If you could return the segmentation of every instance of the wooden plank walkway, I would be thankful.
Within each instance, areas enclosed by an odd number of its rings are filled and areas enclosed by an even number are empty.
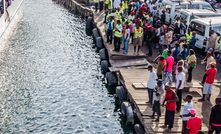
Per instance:
[[[147,102],[148,100],[148,94],[146,88],[139,89],[135,89],[133,85],[133,83],[141,83],[146,84],[148,79],[149,73],[150,72],[146,69],[120,69],[120,73],[121,81],[130,97],[130,101],[136,106],[139,118],[141,122],[144,127],[146,132],[148,132],[152,134],[155,133],[159,134],[160,133],[164,133],[165,129],[158,127],[161,126],[164,124],[165,114],[165,107],[161,107],[162,115],[161,119],[160,117],[160,122],[153,122],[149,115],[152,115],[152,109],[149,105],[144,102]],[[182,119],[179,117],[180,113],[176,113],[175,115],[174,126],[171,133],[181,133],[182,125]],[[208,131],[208,129],[204,124],[202,128],[202,129],[204,132]],[[200,113],[197,113],[197,116],[201,116]],[[182,102],[182,107],[185,103],[186,102]]]
[[[139,55],[134,55],[133,49],[133,45],[129,43],[129,49],[128,54],[123,54],[123,53],[122,49],[121,51],[117,53],[113,51],[114,47],[113,42],[110,46],[107,42],[106,44],[106,39],[105,26],[103,22],[103,18],[104,14],[103,12],[101,13],[94,13],[94,21],[100,33],[103,40],[103,43],[108,52],[109,60],[111,67],[108,68],[112,72],[119,72],[120,74],[119,79],[125,88],[127,93],[128,93],[130,103],[135,107],[136,114],[141,123],[144,127],[146,132],[152,134],[159,134],[164,133],[165,129],[158,127],[164,124],[165,107],[161,107],[162,112],[162,116],[159,123],[153,122],[152,121],[148,115],[152,115],[152,108],[145,103],[148,101],[147,92],[147,86],[146,88],[149,72],[146,67],[151,64],[146,60],[146,56],[141,50]],[[181,133],[182,124],[182,120],[179,117],[179,113],[176,113],[175,116],[174,128],[173,128],[171,133]],[[203,87],[195,82],[194,84],[186,83],[185,82],[185,87],[188,89],[193,87],[196,88],[201,88]],[[204,125],[202,129],[206,132],[209,129]],[[174,82],[172,88],[176,87],[175,86],[175,83]],[[182,107],[184,104],[184,102],[182,102]],[[199,115],[196,116],[200,116],[200,112]]]

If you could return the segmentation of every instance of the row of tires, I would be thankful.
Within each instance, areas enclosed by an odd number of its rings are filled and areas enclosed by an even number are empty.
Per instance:
[[[131,124],[133,125],[135,121],[134,120],[134,115],[135,115],[132,107],[129,101],[128,102],[128,97],[125,90],[123,86],[118,86],[118,81],[117,77],[115,73],[109,71],[110,64],[109,63],[108,57],[108,53],[105,47],[104,47],[102,39],[99,33],[97,28],[94,28],[92,31],[93,36],[95,40],[95,46],[97,50],[99,53],[101,61],[101,70],[104,75],[109,86],[116,86],[116,95],[118,102],[119,103],[122,115],[124,116],[126,120],[126,124]],[[137,134],[143,134],[145,133],[143,129],[140,124],[136,124],[135,123],[134,128]],[[86,25],[86,29],[90,28],[91,30],[93,27],[93,20],[90,16],[87,20]]]

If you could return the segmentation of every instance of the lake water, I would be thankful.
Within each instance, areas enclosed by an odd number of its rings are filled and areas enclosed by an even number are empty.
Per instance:
[[[9,40],[0,54],[0,127],[0,133],[18,133],[16,134],[27,133],[57,134],[66,133],[103,133],[112,134],[125,133],[129,132],[130,128],[126,127],[123,118],[121,117],[119,108],[115,106],[115,99],[114,95],[109,93],[105,85],[103,77],[100,68],[100,60],[99,56],[92,47],[93,39],[91,36],[87,36],[85,32],[85,21],[81,19],[77,16],[69,12],[63,7],[54,3],[50,0],[25,0],[25,12],[23,18],[14,31]]]

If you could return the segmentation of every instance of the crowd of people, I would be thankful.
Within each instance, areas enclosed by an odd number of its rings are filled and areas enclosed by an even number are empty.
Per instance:
[[[185,82],[192,82],[192,73],[196,66],[197,59],[195,54],[196,32],[191,30],[186,24],[186,22],[182,23],[181,24],[179,16],[172,25],[171,18],[169,23],[165,23],[166,18],[165,14],[166,10],[162,10],[162,14],[160,16],[154,5],[156,1],[149,1],[149,4],[145,3],[140,4],[139,0],[135,0],[135,2],[130,2],[126,0],[115,0],[114,2],[111,0],[105,0],[104,5],[105,13],[104,18],[105,28],[107,36],[107,42],[110,46],[114,42],[114,51],[119,53],[122,48],[124,54],[128,54],[129,44],[133,44],[134,51],[133,55],[139,55],[140,49],[142,45],[146,45],[149,50],[148,56],[153,56],[153,48],[157,48],[159,51],[157,56],[154,61],[157,65],[156,72],[153,70],[153,66],[149,65],[148,70],[150,71],[147,86],[149,102],[153,110],[153,115],[151,115],[152,119],[157,112],[158,118],[154,121],[159,122],[161,115],[160,105],[166,106],[165,123],[162,127],[167,128],[166,131],[170,132],[173,127],[175,113],[181,111],[182,93]],[[217,71],[216,66],[216,62],[214,52],[217,36],[213,29],[210,32],[210,38],[206,38],[209,47],[206,58],[201,61],[205,66],[205,74],[202,80],[203,90],[203,97],[198,101],[204,101],[207,94],[209,95],[207,99],[209,102],[212,92],[212,88]],[[186,103],[180,116],[183,121],[183,125],[182,134],[192,134],[201,133],[200,128],[201,130],[202,121],[199,117],[195,117],[197,111],[193,109],[192,95],[188,94],[185,98]],[[216,98],[216,103],[217,105],[212,108],[210,119],[209,134],[211,134],[215,130],[217,134],[221,132],[221,98]],[[175,90],[171,89],[173,81],[173,75],[175,78]],[[99,0],[93,0],[96,2],[95,7],[97,13]],[[103,9],[103,0],[100,4],[100,9]],[[157,85],[155,88],[155,83],[157,80]],[[124,46],[121,48],[121,43]],[[221,42],[220,38],[218,42]]]

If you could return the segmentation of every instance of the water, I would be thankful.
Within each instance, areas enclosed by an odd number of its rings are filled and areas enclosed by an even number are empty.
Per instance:
[[[103,76],[100,69],[100,61],[99,56],[91,46],[93,41],[92,37],[85,34],[85,22],[62,7],[53,3],[51,0],[25,0],[25,12],[24,17],[18,25],[6,46],[0,54],[0,128],[1,133],[54,133],[103,133],[125,133],[129,130],[125,126],[123,119],[120,115],[119,109],[115,105],[115,100],[114,95],[109,94],[103,82]]]

